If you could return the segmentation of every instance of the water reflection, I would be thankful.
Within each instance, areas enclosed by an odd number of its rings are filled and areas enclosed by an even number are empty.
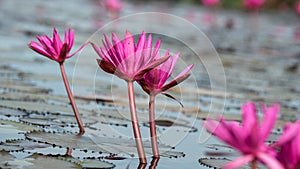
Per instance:
[[[156,169],[156,167],[158,164],[160,158],[154,157],[153,156],[151,163],[149,167],[149,169]],[[138,167],[136,168],[139,169],[145,169],[147,165],[147,164],[140,163]]]

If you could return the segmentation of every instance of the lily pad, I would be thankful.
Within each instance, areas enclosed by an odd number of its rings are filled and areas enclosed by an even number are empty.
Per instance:
[[[41,142],[53,145],[60,146],[67,148],[68,147],[69,148],[83,150],[89,150],[97,152],[105,153],[109,153],[104,149],[93,141],[93,140],[86,136],[78,136],[74,134],[62,133],[52,133],[40,132],[36,132],[34,133],[30,133],[25,136],[30,140]]]
[[[6,142],[4,146],[13,146],[20,147],[23,148],[21,149],[25,151],[28,150],[33,150],[37,148],[44,148],[51,147],[51,145],[42,143],[40,143],[28,140],[15,140],[17,141],[12,141],[7,143]]]
[[[15,109],[12,109],[4,107],[0,107],[0,114],[10,117],[11,116],[15,116],[19,117],[27,115],[27,114],[26,112]]]
[[[80,169],[81,167],[80,165],[72,162],[59,159],[57,157],[45,156],[40,155],[36,154],[34,154],[22,160],[25,162],[31,164],[24,167],[22,168],[27,169],[39,169],[41,168],[46,169],[50,169],[54,168],[61,169],[69,168]]]
[[[231,160],[227,158],[201,158],[197,161],[199,161],[200,165],[202,165],[210,168],[221,169],[222,167],[223,166],[232,161],[233,160]],[[268,168],[262,165],[263,164],[258,163],[257,165],[257,169],[266,169]],[[240,169],[251,169],[251,168],[248,163],[248,165],[245,165],[241,167],[238,168]]]
[[[74,116],[73,111],[72,113],[72,108],[70,107],[59,105],[50,104],[35,102],[16,101],[8,100],[4,100],[0,102],[0,106],[5,107],[24,110],[28,112],[45,113],[49,113],[58,115],[63,113],[60,112],[69,112],[68,115],[73,116]],[[84,110],[80,110],[79,108],[79,112],[85,115],[93,114],[95,112]],[[64,115],[66,115],[65,113]]]
[[[34,126],[27,125],[27,124],[10,121],[2,120],[0,118],[0,142],[4,142],[8,140],[14,140],[23,139],[25,138],[24,134],[28,132],[37,131],[42,131],[42,129]]]
[[[14,151],[18,151],[23,150],[23,147],[22,147],[18,145],[10,145],[2,142],[1,144],[0,142],[0,151],[8,151],[6,152]]]

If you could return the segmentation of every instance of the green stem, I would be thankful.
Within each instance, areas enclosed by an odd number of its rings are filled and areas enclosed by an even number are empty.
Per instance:
[[[80,115],[76,106],[76,104],[74,98],[70,89],[70,88],[67,77],[66,76],[65,70],[63,64],[64,63],[60,63],[60,68],[62,76],[66,90],[72,107],[79,129],[80,130],[78,135],[80,136],[84,134],[85,132],[82,121],[81,120]]]
[[[148,163],[147,162],[145,154],[143,145],[140,131],[137,114],[136,111],[136,106],[135,101],[134,90],[133,81],[128,81],[128,93],[129,101],[131,116],[132,123],[134,136],[135,138],[138,154],[140,162],[140,163],[144,164]]]

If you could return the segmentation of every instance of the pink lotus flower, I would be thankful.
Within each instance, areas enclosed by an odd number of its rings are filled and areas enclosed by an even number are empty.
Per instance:
[[[74,30],[70,29],[69,29],[65,31],[64,44],[62,41],[55,28],[53,30],[53,37],[51,38],[45,35],[41,36],[37,36],[38,41],[39,39],[40,45],[38,42],[32,41],[28,44],[29,48],[30,48],[38,53],[47,57],[59,63],[60,68],[62,76],[68,96],[75,116],[78,124],[79,130],[80,130],[78,135],[82,135],[85,133],[82,121],[81,120],[80,115],[76,106],[73,95],[70,88],[63,64],[65,60],[71,57],[80,51],[87,43],[83,44],[77,51],[72,54],[69,54],[73,45],[74,41]]]
[[[265,144],[265,142],[270,134],[275,124],[277,116],[279,112],[279,106],[280,105],[276,104],[268,108],[262,105],[263,118],[260,124],[256,114],[255,104],[253,102],[249,102],[242,106],[242,122],[241,126],[238,122],[232,121],[226,121],[222,119],[218,122],[210,119],[202,123],[207,130],[220,139],[237,150],[242,153],[242,156],[227,164],[222,168],[230,169],[239,167],[251,161],[254,166],[256,160],[262,163],[273,169],[283,169],[283,167],[277,160],[275,156],[276,155],[274,150]]]
[[[166,56],[162,58],[157,58],[156,55],[158,55],[160,44],[160,40],[158,40],[152,52],[152,39],[150,34],[147,41],[145,31],[140,35],[138,43],[135,46],[133,35],[127,30],[125,35],[124,40],[120,41],[116,34],[112,34],[112,44],[105,34],[103,43],[104,47],[98,47],[93,43],[91,43],[96,52],[101,58],[97,60],[99,65],[105,72],[116,75],[120,78],[125,80],[128,84],[128,91],[129,103],[131,114],[131,118],[133,127],[133,131],[140,161],[140,163],[147,163],[146,159],[143,145],[140,132],[136,109],[134,90],[133,82],[141,79],[144,75],[146,73],[152,69],[166,61],[170,56]]]
[[[243,2],[243,6],[248,9],[251,10],[257,10],[263,6],[265,2],[265,0],[244,0]]]
[[[300,2],[297,2],[295,6],[295,9],[296,13],[300,15]]]
[[[141,80],[138,81],[144,91],[150,95],[156,95],[165,91],[175,86],[183,81],[190,76],[189,71],[193,68],[193,64],[189,66],[182,72],[176,77],[171,81],[169,83],[165,84],[171,75],[176,64],[177,60],[179,56],[179,52],[174,56],[170,57],[167,61],[153,69],[146,73]],[[168,50],[165,55],[165,56],[169,56],[170,54]],[[160,58],[159,54],[155,57]]]
[[[300,120],[299,120],[295,123],[290,123],[286,124],[284,128],[284,132],[280,138],[278,140],[273,146],[279,148],[280,150],[277,155],[278,160],[280,161],[285,168],[286,169],[299,169],[300,163],[300,137],[299,133],[300,129]]]
[[[121,10],[123,5],[122,4],[120,0],[104,0],[104,4],[107,9],[111,11],[115,11],[117,12]]]
[[[210,7],[214,6],[220,3],[220,0],[201,0],[204,5]]]
[[[93,43],[91,43],[93,47],[101,59],[98,59],[98,63],[101,68],[106,72],[118,76],[118,77],[127,81],[135,81],[141,79],[145,73],[159,65],[167,60],[170,57],[168,56],[161,58],[154,57],[158,54],[158,52],[160,45],[160,40],[158,40],[152,52],[152,38],[150,34],[147,41],[145,32],[142,33],[137,44],[134,43],[134,38],[129,31],[127,31],[123,41],[119,40],[116,34],[112,34],[112,44],[106,35],[104,35],[105,40],[103,42],[103,47],[98,47]]]
[[[64,62],[66,58],[67,59],[73,56],[81,50],[86,45],[81,46],[77,51],[71,54],[69,54],[73,45],[74,41],[74,31],[73,29],[69,29],[65,31],[64,43],[62,41],[55,28],[54,27],[53,33],[53,37],[51,38],[46,35],[41,36],[37,36],[37,40],[38,39],[40,43],[33,41],[30,42],[28,46],[33,50],[40,54],[60,63]]]
[[[150,132],[152,147],[153,156],[157,158],[159,157],[158,145],[157,140],[156,130],[155,117],[155,110],[154,106],[155,102],[155,97],[156,95],[165,91],[175,86],[180,83],[186,79],[190,76],[189,71],[193,68],[193,64],[187,67],[187,68],[171,81],[169,83],[165,84],[167,80],[168,80],[172,73],[176,63],[179,56],[179,52],[174,56],[169,58],[168,60],[157,67],[151,70],[144,75],[142,79],[137,82],[140,84],[144,91],[150,95],[149,102],[149,114],[150,128]],[[169,94],[165,93],[162,94],[166,95],[166,96],[176,100],[177,101],[174,97]],[[170,54],[168,50],[165,55],[165,56],[169,56]],[[161,57],[157,53],[156,57],[157,59]]]

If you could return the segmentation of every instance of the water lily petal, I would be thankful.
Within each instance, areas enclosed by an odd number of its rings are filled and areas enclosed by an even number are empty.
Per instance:
[[[263,111],[264,116],[263,117],[261,124],[260,131],[261,132],[260,137],[263,141],[265,141],[271,132],[276,122],[277,116],[280,110],[280,108],[279,104],[274,104],[274,105],[270,107],[265,109],[265,111]]]
[[[38,43],[34,41],[30,41],[30,43],[28,45],[30,48],[40,54],[52,59],[52,57],[50,53],[47,52],[49,51],[47,51]]]
[[[137,71],[139,69],[140,65],[142,65],[144,62],[143,52],[146,39],[146,35],[144,31],[143,30],[142,34],[141,34],[136,47],[135,51],[135,55],[136,59],[137,59],[135,64],[134,65],[134,71]]]
[[[299,120],[295,123],[287,123],[284,128],[284,132],[279,138],[272,146],[275,147],[280,146],[292,140],[293,138],[294,140],[294,137],[298,135],[300,130],[300,120]]]
[[[265,153],[258,153],[257,158],[262,162],[267,165],[270,169],[284,169],[284,168],[280,162],[275,158]]]
[[[224,166],[223,165],[222,169],[232,169],[240,167],[252,161],[253,159],[254,161],[254,156],[250,155],[244,155],[240,157],[239,157],[232,161],[228,163]]]
[[[155,60],[144,67],[136,74],[134,78],[136,79],[134,80],[140,80],[144,75],[144,74],[152,69],[153,69],[164,62],[168,59],[169,59],[170,56],[169,55],[164,57],[163,57],[159,59]]]
[[[182,72],[176,77],[171,81],[165,85],[161,88],[161,91],[165,91],[175,86],[180,83],[186,79],[190,76],[189,72],[193,67],[194,65],[193,64],[189,66]]]
[[[249,102],[242,105],[242,123],[244,127],[245,131],[246,130],[245,132],[251,132],[253,130],[253,126],[254,127],[258,124],[255,105],[253,102]]]
[[[58,34],[56,30],[56,28],[54,28],[53,33],[53,47],[55,51],[57,54],[60,53],[62,52],[60,51],[63,45],[59,35]],[[65,40],[66,42],[66,38],[65,36]]]
[[[85,46],[89,44],[91,42],[86,41],[88,42],[86,42],[82,45],[80,45],[82,46],[73,53],[71,54],[68,54],[66,58],[69,58],[73,56],[82,50]]]
[[[47,36],[37,36],[37,38],[45,50],[50,54],[51,54],[51,56],[57,55],[58,53],[57,54],[55,50],[52,46],[52,40]]]

